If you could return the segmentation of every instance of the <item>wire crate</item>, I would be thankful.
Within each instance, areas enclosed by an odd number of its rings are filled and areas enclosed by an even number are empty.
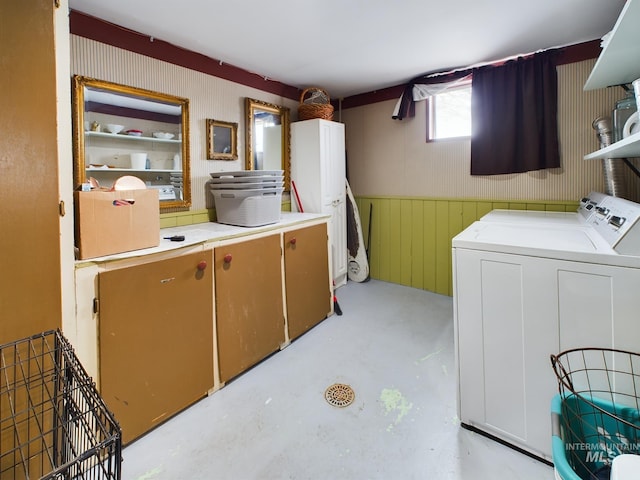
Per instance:
[[[0,346],[0,479],[5,480],[40,479],[53,480],[121,480],[122,445],[120,427],[96,390],[95,385],[78,360],[70,344],[57,329]]]
[[[567,350],[557,355],[551,355],[551,364],[558,380],[559,393],[552,401],[552,423],[553,427],[552,452],[556,476],[562,480],[588,480],[609,479],[612,460],[622,454],[640,454],[640,355],[628,351],[600,348],[582,348]]]

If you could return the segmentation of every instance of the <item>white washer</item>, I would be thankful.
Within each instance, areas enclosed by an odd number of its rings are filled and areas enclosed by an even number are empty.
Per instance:
[[[640,346],[640,221],[640,205],[605,195],[592,193],[582,201],[577,213],[561,214],[494,211],[474,223],[453,239],[454,312],[458,378],[458,413],[463,426],[486,434],[546,461],[551,461],[550,400],[557,391],[557,383],[550,365],[549,355],[568,348],[593,346],[638,350]]]

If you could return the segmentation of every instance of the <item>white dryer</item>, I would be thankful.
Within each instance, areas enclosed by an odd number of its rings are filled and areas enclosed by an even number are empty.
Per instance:
[[[576,212],[566,212],[523,210],[495,209],[481,217],[480,221],[514,224],[549,225],[565,226],[585,225],[590,217],[596,210],[599,204],[608,197],[607,195],[597,192],[591,192],[588,196],[584,197],[580,201],[579,206]]]
[[[453,239],[454,312],[458,379],[458,412],[463,426],[484,433],[545,461],[551,461],[551,430],[549,416],[550,400],[557,391],[557,383],[549,362],[549,355],[568,348],[593,346],[638,350],[640,346],[640,221],[640,205],[617,198],[593,193],[581,201],[578,212],[558,215],[554,212],[518,212],[494,211],[471,225]]]

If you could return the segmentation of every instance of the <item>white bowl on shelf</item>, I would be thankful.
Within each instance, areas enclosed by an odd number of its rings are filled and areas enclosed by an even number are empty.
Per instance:
[[[111,124],[106,124],[105,127],[107,131],[113,134],[117,134],[121,132],[124,128],[124,126],[123,125]]]
[[[153,135],[155,138],[162,139],[172,139],[175,135],[171,133],[163,132],[154,132]]]

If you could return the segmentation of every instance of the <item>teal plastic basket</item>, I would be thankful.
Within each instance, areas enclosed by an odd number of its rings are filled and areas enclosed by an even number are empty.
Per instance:
[[[637,354],[618,350],[589,348],[569,350],[550,358],[559,383],[559,393],[552,400],[551,406],[552,424],[552,454],[556,475],[562,480],[592,480],[609,479],[611,463],[615,457],[621,454],[640,454],[640,414],[637,394],[640,390],[640,358]]]
[[[553,426],[552,445],[552,455],[555,468],[563,480],[577,480],[608,479],[611,462],[617,456],[624,453],[640,453],[639,435],[640,421],[640,412],[632,408],[616,406],[610,402],[593,397],[586,401],[577,395],[571,394],[565,396],[558,394],[553,397],[551,408]],[[632,427],[628,423],[637,425]]]

